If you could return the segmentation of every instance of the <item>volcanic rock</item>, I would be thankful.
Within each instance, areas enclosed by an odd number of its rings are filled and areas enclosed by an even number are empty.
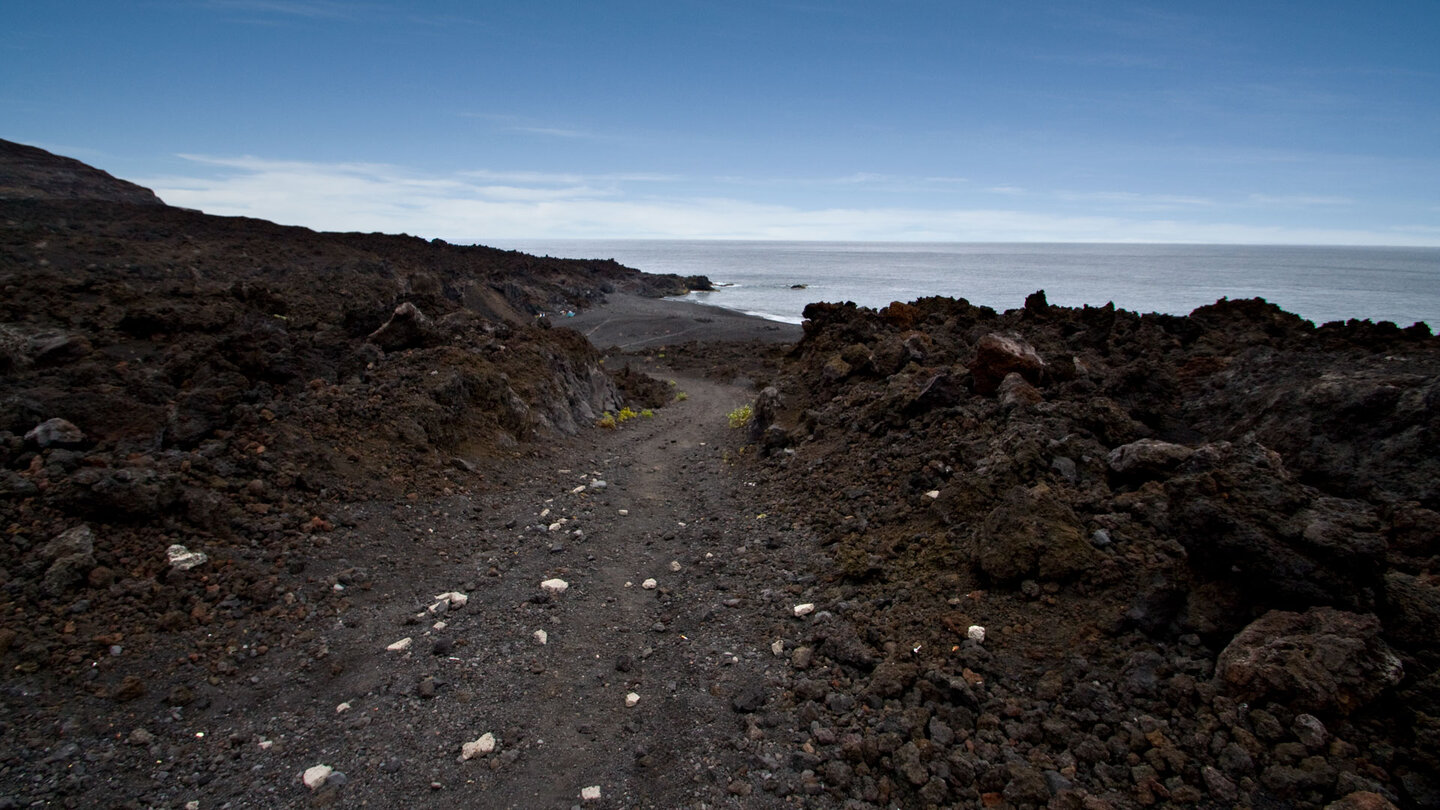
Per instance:
[[[85,441],[85,434],[74,424],[64,419],[58,418],[52,418],[36,426],[25,434],[25,440],[34,443],[42,448],[54,446],[67,447],[78,446]]]
[[[1064,580],[1075,576],[1097,565],[1102,557],[1091,545],[1075,513],[1046,485],[1040,484],[1033,487],[1014,486],[1003,495],[998,505],[985,517],[978,530],[964,545],[969,556],[986,576],[1004,584],[1034,576],[1048,580]]]
[[[419,310],[413,303],[405,302],[396,307],[389,320],[367,337],[368,341],[387,351],[396,351],[408,348],[415,348],[433,344],[440,339],[439,333],[432,321]]]
[[[1263,699],[1281,702],[1298,711],[1347,716],[1401,681],[1404,671],[1401,663],[1380,637],[1380,621],[1372,615],[1356,614],[1329,608],[1313,608],[1303,613],[1271,611],[1249,625],[1229,643],[1217,659],[1215,677],[1223,689],[1238,698],[1252,702]]]
[[[1146,438],[1115,448],[1106,459],[1110,469],[1119,474],[1129,476],[1158,476],[1174,469],[1191,456],[1194,451],[1182,445]]]
[[[1035,348],[1017,334],[1006,335],[991,333],[982,337],[976,344],[974,359],[969,366],[976,394],[987,395],[994,393],[1008,374],[1017,373],[1031,384],[1038,384],[1046,364]]]

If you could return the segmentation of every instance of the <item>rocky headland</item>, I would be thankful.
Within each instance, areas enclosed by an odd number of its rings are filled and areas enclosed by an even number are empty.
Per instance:
[[[659,299],[709,282],[644,274],[609,261],[552,259],[402,236],[324,233],[167,207],[145,189],[28,146],[0,145],[0,807],[742,807],[1367,808],[1440,806],[1440,581],[1440,345],[1427,328],[1353,321],[1316,326],[1258,300],[1222,301],[1181,317],[1049,306],[1041,292],[1005,313],[950,299],[926,299],[873,311],[846,304],[812,304],[802,331]]]

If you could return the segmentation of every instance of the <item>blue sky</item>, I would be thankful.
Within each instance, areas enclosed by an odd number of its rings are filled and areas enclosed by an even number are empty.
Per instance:
[[[966,0],[553,2],[335,2],[331,0],[139,0],[125,3],[50,0],[0,5],[0,137],[40,145],[149,186],[172,204],[327,229],[402,232],[458,240],[627,237],[999,241],[1119,241],[1440,245],[1440,2],[1133,3]]]

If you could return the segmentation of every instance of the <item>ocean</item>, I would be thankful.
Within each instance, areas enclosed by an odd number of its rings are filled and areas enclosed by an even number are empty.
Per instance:
[[[1052,304],[1070,306],[1114,304],[1130,311],[1184,314],[1222,298],[1262,298],[1318,324],[1352,318],[1389,321],[1405,326],[1420,321],[1440,330],[1440,248],[1136,244],[919,243],[658,240],[524,240],[485,244],[541,255],[585,259],[610,259],[647,272],[708,276],[719,288],[686,296],[689,300],[798,324],[805,304],[815,301],[851,301],[870,308],[932,295],[956,297],[1000,310],[1020,307],[1028,294],[1043,288]]]

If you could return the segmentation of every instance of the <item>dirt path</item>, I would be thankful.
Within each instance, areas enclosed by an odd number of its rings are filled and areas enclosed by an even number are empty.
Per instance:
[[[160,734],[185,742],[170,754],[196,760],[197,734],[218,735],[229,742],[208,783],[195,790],[158,791],[141,799],[202,797],[202,806],[294,806],[312,802],[369,807],[569,807],[580,804],[582,788],[598,786],[602,798],[584,807],[780,806],[777,797],[749,792],[747,742],[763,737],[754,711],[774,695],[785,660],[770,649],[783,634],[798,575],[785,565],[803,546],[786,547],[726,458],[741,445],[725,414],[750,398],[747,391],[698,379],[680,379],[688,398],[612,431],[596,431],[545,461],[516,464],[517,477],[492,491],[427,503],[405,501],[356,507],[336,547],[349,555],[313,562],[314,600],[328,631],[300,633],[298,645],[268,653],[238,674],[238,687],[215,697],[204,714],[171,720]],[[299,774],[321,763],[343,773],[340,782],[309,792]],[[495,751],[461,762],[461,745],[489,733],[497,740]],[[428,611],[436,593],[466,592],[462,609]],[[569,589],[547,596],[539,583],[556,577]],[[385,649],[403,637],[412,639],[404,652]]]

